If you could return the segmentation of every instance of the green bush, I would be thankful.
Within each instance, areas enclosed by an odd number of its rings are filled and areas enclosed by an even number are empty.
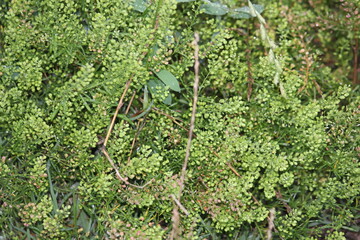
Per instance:
[[[0,195],[0,239],[165,239],[177,231],[179,239],[298,239],[345,239],[346,233],[359,231],[360,155],[358,74],[359,6],[357,1],[302,3],[291,1],[261,1],[257,4],[227,0],[219,2],[183,0],[131,1],[106,0],[92,1],[19,0],[0,3]],[[195,31],[200,35],[200,81],[194,132],[184,190],[180,190],[182,169],[187,145],[193,100]],[[176,206],[182,207],[179,229],[173,229],[172,220],[176,221]],[[181,193],[180,205],[173,199]],[[116,119],[112,130],[111,122],[115,115]],[[123,94],[123,104],[117,104]]]

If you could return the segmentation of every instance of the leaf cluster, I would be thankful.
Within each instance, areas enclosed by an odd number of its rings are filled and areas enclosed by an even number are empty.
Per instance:
[[[256,4],[235,1],[165,0],[150,1],[88,0],[75,1],[65,0],[20,0],[0,2],[0,238],[19,239],[163,239],[170,236],[174,206],[181,204],[186,211],[181,212],[180,230],[183,239],[263,239],[270,233],[274,238],[293,239],[342,239],[350,232],[358,232],[360,180],[358,115],[360,103],[357,72],[358,6],[356,1],[343,1],[339,6],[326,2],[262,1]],[[179,193],[180,174],[185,156],[192,110],[194,77],[194,32],[199,33],[200,83],[195,126],[185,184],[179,204],[172,198]],[[104,143],[114,165],[124,178],[120,179],[104,154]],[[339,10],[343,11],[334,15],[324,13]],[[330,23],[334,32],[329,33]],[[135,187],[147,184],[144,188]]]

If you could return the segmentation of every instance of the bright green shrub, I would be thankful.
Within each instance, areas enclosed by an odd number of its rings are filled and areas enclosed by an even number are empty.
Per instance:
[[[247,238],[252,239],[265,238],[270,209],[275,209],[273,238],[290,239],[344,239],[344,230],[359,231],[355,224],[358,218],[360,182],[358,117],[360,100],[357,85],[352,89],[348,82],[356,83],[353,76],[348,78],[354,56],[349,54],[356,37],[349,39],[339,32],[339,42],[331,42],[332,35],[310,28],[316,21],[316,14],[322,9],[336,9],[330,4],[318,5],[315,9],[297,2],[289,9],[288,2],[268,1],[254,7],[267,20],[267,26],[260,16],[254,17],[247,6],[231,0],[221,2],[160,0],[156,1],[73,1],[65,0],[24,1],[5,1],[0,4],[0,153],[0,237],[14,239],[104,239],[163,239],[169,237],[175,204],[172,197],[178,195],[181,169],[185,156],[193,95],[193,36],[196,31],[200,36],[200,91],[190,158],[181,203],[188,213],[180,212],[182,238],[187,239]],[[105,148],[124,179],[119,180],[107,158],[102,153],[102,146],[119,100],[129,80],[131,84]],[[335,65],[328,61],[327,54],[337,56]]]

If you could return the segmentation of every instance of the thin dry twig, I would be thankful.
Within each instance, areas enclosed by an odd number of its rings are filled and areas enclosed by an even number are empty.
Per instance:
[[[249,192],[250,193],[252,198],[256,204],[261,205],[260,203],[253,194]]]
[[[253,91],[254,79],[252,73],[251,53],[251,49],[249,45],[250,41],[250,36],[248,33],[246,40],[247,45],[249,46],[246,51],[246,55],[247,69],[247,79],[248,83],[247,96],[248,101],[252,100],[251,99],[252,91]],[[249,29],[249,26],[248,27]]]
[[[253,88],[254,80],[253,75],[252,77],[252,72],[251,55],[251,50],[249,46],[248,49],[246,51],[246,60],[248,68],[247,69],[247,79],[248,83],[247,96],[248,101],[250,101]],[[250,36],[245,29],[239,28],[228,28],[228,30],[237,32],[240,35],[247,36],[246,39],[246,43],[249,44],[250,40]]]
[[[194,70],[195,74],[194,87],[193,85],[194,93],[193,100],[192,113],[190,122],[189,135],[186,149],[186,153],[185,158],[182,169],[180,179],[180,189],[178,198],[180,199],[180,197],[184,188],[184,184],[186,175],[187,166],[190,155],[191,144],[193,135],[193,133],[195,126],[195,120],[196,110],[198,98],[199,75],[199,48],[198,44],[199,38],[198,32],[194,34],[195,38],[193,44],[195,48],[195,53],[194,55],[195,59]]]
[[[307,51],[304,58],[306,65],[306,66],[304,82],[303,86],[299,89],[298,90],[298,94],[302,92],[307,86],[309,78],[310,70],[311,67],[313,63],[312,58],[311,56],[308,56]],[[323,93],[320,86],[316,81],[315,79],[312,79],[313,82],[317,91],[322,97]],[[306,44],[304,43],[302,43],[305,50]]]
[[[239,28],[228,28],[226,29],[230,31],[234,31],[236,32],[240,35],[247,36],[249,35],[247,31],[245,29]]]
[[[280,190],[276,191],[275,192],[276,198],[281,202],[286,209],[287,213],[290,213],[292,210],[290,206],[285,202],[287,201],[284,201],[283,197],[280,191]]]
[[[228,161],[227,163],[226,163],[232,172],[236,175],[241,178],[242,177],[232,166]],[[218,154],[219,153],[215,152],[211,147],[210,149],[211,151],[216,157],[221,158]]]
[[[194,89],[194,94],[193,101],[192,112],[189,131],[189,135],[186,149],[186,153],[185,158],[182,169],[180,180],[180,185],[179,198],[180,198],[182,191],[184,187],[184,183],[186,174],[187,166],[190,155],[191,143],[195,126],[195,120],[196,110],[198,98],[199,75],[199,65],[200,67],[199,58],[199,48],[198,44],[199,40],[199,36],[198,33],[194,34],[195,38],[193,44],[195,47],[195,51],[194,55],[195,59],[194,69],[195,77],[193,89]]]
[[[302,87],[298,89],[297,93],[299,94],[300,93],[304,91],[308,84],[310,77],[311,68],[313,67],[314,60],[311,54],[310,55],[310,50],[308,46],[308,42],[306,39],[306,34],[302,34],[301,27],[303,26],[298,26],[297,28],[298,31],[294,31],[293,37],[299,42],[297,42],[301,49],[298,53],[305,53],[302,57],[303,62],[307,65],[305,66],[300,69],[306,73],[302,74],[304,79],[304,82]],[[312,80],[319,95],[322,97],[323,93],[320,86],[313,77]],[[290,23],[293,23],[293,19],[291,16],[293,15],[287,13],[288,11],[283,11],[282,13],[287,19]],[[289,8],[286,8],[286,10],[289,10]],[[295,23],[294,26],[297,26]]]
[[[133,154],[135,144],[138,137],[140,133],[140,132],[145,125],[145,121],[138,121],[137,129],[138,129],[133,139],[130,152],[128,158],[128,163],[130,163],[132,152]],[[141,126],[139,125],[142,124]]]
[[[323,94],[323,93],[320,86],[315,79],[312,79],[313,82],[317,91],[322,98]]]
[[[252,65],[250,60],[250,56],[251,50],[250,48],[246,50],[247,54],[247,63],[248,67],[247,74],[248,81],[247,98],[249,102],[251,99],[252,90],[253,90],[254,79],[252,75]]]
[[[122,181],[126,184],[133,187],[142,189],[152,182],[154,179],[151,180],[142,186],[135,185],[128,182],[126,178],[122,177],[122,176],[119,171],[113,160],[111,158],[105,148],[105,146],[103,146],[101,150],[106,157],[110,163],[113,169],[115,170],[117,178],[121,181]]]
[[[181,125],[178,121],[183,121],[178,119],[177,119],[174,117],[166,113],[155,107],[152,107],[152,109],[153,109],[158,113],[165,116],[173,121],[173,122],[186,131],[189,132],[189,130],[185,127]],[[196,134],[193,134],[193,138],[195,135]]]
[[[354,52],[353,57],[353,77],[352,82],[354,85],[359,83],[358,76],[359,69],[358,62],[359,43],[359,38],[355,38],[355,46],[353,48]],[[355,30],[354,32],[356,32]]]
[[[176,124],[189,133],[189,129],[188,129],[177,122],[177,119],[170,115],[167,115],[169,114],[163,112],[159,109],[155,107],[153,107],[154,110],[160,114],[161,114],[167,117],[173,121]],[[228,161],[227,163],[227,165],[234,174],[241,178],[242,177]],[[216,156],[219,158],[221,157],[210,147],[211,152]],[[193,137],[197,137],[196,136],[193,132],[192,135]]]
[[[226,163],[232,172],[236,175],[241,178],[242,176],[234,169],[230,163]],[[260,203],[253,194],[249,192],[249,193],[253,199],[256,204],[260,205]],[[221,157],[210,147],[210,151],[216,156],[219,158]]]
[[[108,131],[103,145],[104,147],[106,146],[108,141],[113,128],[115,123],[115,121],[119,111],[123,105],[124,103],[123,101],[125,97],[126,93],[129,88],[131,84],[132,80],[131,79],[126,83],[125,88],[121,97],[119,101],[118,105],[116,109],[110,125]]]
[[[129,88],[132,82],[132,80],[133,74],[128,81],[126,83],[125,88],[120,99],[111,122],[105,139],[101,150],[108,160],[113,168],[116,172],[116,177],[117,175],[118,179],[133,187],[138,188],[143,188],[153,181],[155,179],[153,179],[144,185],[143,186],[139,186],[129,183],[126,179],[122,177],[118,169],[106,150],[106,146],[114,126],[116,118],[120,110],[124,103],[124,99]],[[155,33],[158,28],[159,22],[157,17],[155,22],[154,25],[154,31],[152,34],[152,38],[149,39],[152,41],[155,39]],[[135,90],[130,101],[129,105],[126,110],[126,115],[128,112],[136,93]],[[143,58],[147,57],[146,56],[149,51],[149,49],[145,51],[144,51],[141,56],[142,56],[139,60],[140,62]],[[150,46],[150,42],[147,46],[148,47]]]
[[[115,123],[115,121],[119,111],[123,104],[123,100],[125,97],[126,93],[130,86],[132,82],[132,75],[130,79],[126,84],[122,95],[120,99],[117,107],[113,117],[109,128],[103,145],[106,146],[107,143],[114,125]],[[154,35],[158,27],[158,18],[154,24],[154,30],[152,38],[150,39],[151,41],[155,39]],[[147,50],[142,53],[142,58],[139,59],[140,62],[146,55],[147,55],[148,51],[149,50]],[[149,44],[146,46],[149,47]],[[131,99],[130,106],[132,101]],[[135,94],[134,92],[133,97]]]
[[[181,203],[180,202],[181,197],[184,186],[188,162],[190,155],[191,143],[195,126],[195,120],[196,110],[198,98],[199,74],[199,65],[200,67],[199,58],[199,48],[198,44],[199,40],[199,34],[195,32],[194,37],[193,45],[195,50],[194,53],[195,64],[194,65],[194,70],[195,76],[193,89],[194,91],[193,101],[192,112],[190,123],[189,135],[186,149],[185,160],[184,160],[179,183],[180,187],[176,203],[178,203],[174,206],[173,213],[173,218],[172,216],[173,224],[172,231],[170,235],[170,239],[176,239],[181,233],[181,229],[179,228],[180,224],[180,215],[178,211]]]
[[[181,234],[180,231],[179,225],[180,221],[180,216],[178,208],[179,208],[178,205],[175,204],[173,209],[172,220],[173,223],[172,230],[170,234],[169,239],[172,240],[177,239],[180,234]]]
[[[265,239],[270,240],[272,239],[272,233],[273,229],[275,229],[274,221],[275,219],[275,209],[273,208],[269,210],[268,223],[268,227],[266,231],[267,238]]]
[[[227,163],[226,163],[232,172],[237,176],[241,178],[242,177],[232,166],[228,161]]]
[[[181,210],[182,210],[188,217],[189,213],[186,209],[175,196],[176,195],[172,194],[170,196]]]
[[[131,98],[128,106],[125,112],[125,115],[128,114],[129,111],[133,101],[136,94],[136,91],[133,91],[133,94]],[[128,162],[129,164],[130,160],[133,150],[133,146],[134,147],[137,136],[136,134],[135,136],[132,143],[131,150],[128,157]],[[140,122],[138,122],[138,124],[137,129],[139,126]]]
[[[132,142],[130,151],[128,157],[128,161],[127,161],[129,165],[131,158],[131,156],[133,152],[135,144],[136,141],[138,136],[138,132],[142,129],[140,129],[140,123],[142,122],[138,121],[137,126],[138,131],[136,132]]]
[[[128,114],[129,110],[130,112],[130,108],[131,106],[133,101],[136,94],[136,92],[134,89],[133,94],[130,100],[127,108],[125,112],[125,115]]]

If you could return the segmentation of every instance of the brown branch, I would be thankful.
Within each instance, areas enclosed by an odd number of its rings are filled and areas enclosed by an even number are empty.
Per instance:
[[[116,109],[110,125],[108,131],[103,145],[104,147],[106,146],[108,141],[113,128],[115,123],[115,121],[119,111],[123,105],[123,101],[125,97],[126,93],[129,88],[131,84],[132,80],[131,79],[126,83],[125,88],[121,97],[119,101],[118,105]]]
[[[190,155],[191,143],[195,126],[195,122],[196,110],[198,98],[199,75],[199,48],[198,44],[199,40],[199,36],[198,33],[194,33],[195,39],[193,43],[195,47],[195,51],[194,55],[195,59],[194,70],[195,74],[194,87],[193,85],[194,93],[192,111],[191,119],[190,124],[189,135],[186,149],[186,153],[185,158],[182,169],[180,180],[180,184],[179,199],[184,188],[184,183],[186,174],[187,166]]]
[[[195,63],[194,64],[194,70],[195,76],[193,89],[194,91],[192,111],[188,140],[186,149],[185,160],[184,160],[180,178],[179,187],[180,185],[179,192],[176,200],[180,203],[182,192],[184,188],[186,174],[188,162],[190,155],[191,144],[194,130],[195,126],[195,120],[196,110],[198,98],[199,74],[199,65],[200,67],[199,58],[199,48],[198,44],[199,40],[199,34],[195,32],[194,37],[193,45],[195,49],[194,54]],[[173,223],[172,232],[171,230],[170,239],[178,239],[178,237],[181,233],[181,229],[179,228],[180,224],[180,215],[178,210],[179,208],[179,204],[174,206],[172,219]]]
[[[249,193],[256,204],[261,205],[260,203],[252,193],[248,192]]]
[[[154,180],[155,179],[153,179],[144,185],[143,186],[139,186],[129,183],[126,179],[122,177],[118,169],[106,150],[106,146],[107,144],[115,123],[116,118],[120,110],[124,103],[124,99],[129,88],[132,82],[132,80],[134,74],[129,78],[131,79],[126,82],[125,88],[120,99],[111,122],[105,139],[101,150],[108,160],[115,171],[116,173],[117,178],[122,181],[131,186],[138,188],[143,188]],[[156,30],[158,29],[159,23],[159,16],[157,16],[155,21],[154,24],[154,30],[150,39],[150,40],[151,41],[145,46],[149,48],[141,54],[141,58],[138,60],[140,61],[145,58],[149,51],[150,46],[150,42],[154,42]],[[134,90],[134,92],[128,106],[126,110],[126,115],[128,112],[136,93]]]
[[[232,166],[229,162],[227,164],[231,171],[236,175],[241,178],[242,177]]]
[[[309,72],[311,64],[308,60],[307,58],[305,59],[306,63],[306,69],[304,82],[303,86],[299,89],[298,90],[298,94],[302,92],[306,87],[308,82],[309,76]]]
[[[179,226],[180,224],[180,218],[179,209],[178,205],[175,204],[173,209],[172,220],[173,224],[171,233],[170,234],[169,239],[172,240],[177,239],[178,237],[181,233]]]
[[[242,177],[232,166],[229,162],[226,163],[227,165],[234,174],[241,178]],[[221,158],[218,154],[219,153],[215,152],[210,146],[210,150],[216,157]]]
[[[143,124],[140,126],[141,121],[138,121],[137,129],[138,129],[133,139],[130,152],[128,158],[128,163],[130,163],[131,157],[132,154],[134,149],[135,143],[138,137],[140,132],[145,125],[145,121],[142,121]]]
[[[226,163],[232,172],[236,175],[241,178],[242,176],[232,167],[230,163]],[[252,193],[248,192],[251,196],[256,204],[260,205],[260,203],[255,197]],[[219,158],[221,157],[210,147],[211,152],[216,156]]]
[[[252,73],[251,54],[251,50],[250,43],[251,41],[250,36],[248,33],[246,39],[247,48],[245,52],[246,52],[247,71],[247,80],[248,84],[247,93],[247,100],[249,101],[251,100],[251,96],[253,89],[254,79]],[[249,33],[250,23],[250,22],[248,22],[247,27]]]
[[[227,28],[227,30],[231,31],[235,31],[236,32],[240,35],[246,36],[250,35],[246,32],[247,31],[241,28]]]
[[[130,86],[132,81],[132,76],[129,81],[126,83],[125,88],[122,95],[120,99],[117,107],[113,117],[104,142],[104,145],[105,147],[108,141],[112,130],[117,116],[119,111],[123,104],[123,100],[126,94],[126,93]],[[159,23],[158,22],[158,18],[157,18],[154,24],[154,31],[152,34],[152,38],[151,36],[150,41],[153,41],[155,38],[155,33],[158,28]],[[145,51],[141,54],[142,57],[138,60],[141,61],[146,56],[149,51],[149,50]],[[150,43],[149,43],[145,46],[148,47],[150,46]],[[132,101],[132,99],[130,102],[130,106]],[[135,93],[135,91],[133,95],[134,97]],[[129,107],[128,108],[126,111],[128,111]]]
[[[268,229],[267,227],[266,233],[267,237],[266,238],[267,240],[271,240],[272,238],[272,233],[273,229],[275,229],[274,221],[275,219],[275,209],[273,208],[269,210],[269,216],[267,217],[268,221]]]
[[[170,196],[181,210],[187,215],[189,215],[189,213],[186,209],[175,196],[176,195],[172,194]]]
[[[127,108],[125,112],[125,115],[128,114],[129,111],[133,101],[136,94],[136,92],[134,89],[133,94],[130,100]]]
[[[122,176],[119,171],[113,160],[111,158],[105,148],[105,146],[103,146],[101,150],[106,157],[110,163],[113,169],[115,170],[117,178],[121,181],[122,181],[126,184],[133,187],[141,189],[144,188],[154,180],[155,179],[152,179],[148,182],[142,186],[135,185],[128,182],[126,178],[122,177]]]
[[[251,53],[251,51],[250,46],[248,46],[248,47],[245,52],[246,52],[247,70],[247,80],[248,84],[247,93],[247,97],[248,101],[250,101],[253,88],[254,80],[253,76],[252,75]],[[246,39],[247,44],[249,45],[250,40],[250,36],[249,35],[244,29],[240,28],[228,28],[228,30],[237,32],[240,35],[247,36]]]
[[[128,161],[127,161],[129,165],[131,159],[131,155],[132,155],[136,140],[137,140],[139,129],[140,131],[140,121],[138,121],[137,128],[138,130],[135,135],[132,142],[130,151],[128,157]]]
[[[322,98],[323,94],[323,93],[320,86],[315,79],[312,79],[313,82],[317,91]]]
[[[254,79],[252,75],[252,67],[250,59],[251,55],[251,50],[250,48],[246,50],[247,54],[246,58],[248,69],[247,74],[248,82],[247,97],[248,101],[250,101],[253,88],[254,80]]]
[[[288,214],[289,213],[292,211],[292,210],[290,206],[283,200],[283,197],[280,191],[280,190],[276,191],[275,192],[276,198],[282,203],[285,208]]]
[[[302,92],[306,87],[308,83],[308,81],[310,77],[310,69],[313,63],[312,58],[306,55],[308,55],[306,52],[304,59],[306,63],[306,69],[304,83],[302,87],[298,90],[298,94]],[[312,80],[314,84],[317,91],[322,97],[323,93],[320,86],[316,81],[316,80],[312,78]],[[301,43],[304,47],[305,50],[306,44],[304,42],[301,42]]]
[[[359,83],[358,80],[358,59],[359,43],[359,39],[357,38],[355,39],[354,54],[354,59],[353,72],[353,76],[352,83],[355,85]]]
[[[165,116],[173,121],[173,122],[186,131],[189,132],[189,130],[185,127],[181,125],[178,121],[182,121],[183,120],[179,120],[172,116],[166,113],[155,107],[151,108],[153,109],[158,113]],[[195,134],[193,134],[193,137],[195,137]]]
[[[129,103],[129,104],[125,112],[125,115],[128,114],[129,111],[132,104],[134,98],[136,94],[136,91],[134,91]],[[137,137],[137,133],[134,137],[131,148],[128,158],[128,163],[130,162],[131,154],[132,154],[135,143]],[[138,122],[138,126],[136,127],[139,127],[140,122]]]

